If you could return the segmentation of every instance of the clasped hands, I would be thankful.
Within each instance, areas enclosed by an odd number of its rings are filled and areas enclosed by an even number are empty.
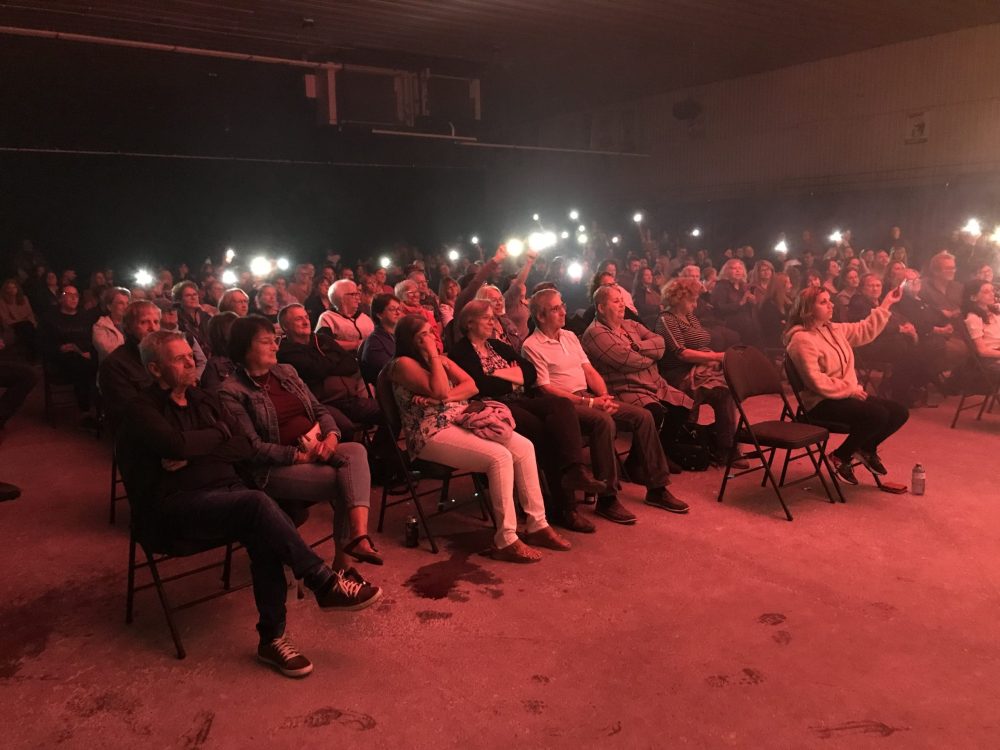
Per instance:
[[[295,464],[308,463],[326,463],[335,452],[339,442],[338,436],[331,432],[322,440],[314,443],[304,448],[300,447],[296,452],[294,460]]]

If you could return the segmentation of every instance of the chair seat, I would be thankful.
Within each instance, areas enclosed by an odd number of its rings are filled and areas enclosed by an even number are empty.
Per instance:
[[[834,421],[816,419],[808,416],[808,423],[816,427],[825,428],[830,434],[847,434],[852,430],[848,424]]]
[[[236,540],[224,539],[200,540],[182,539],[156,540],[137,539],[142,547],[156,554],[168,555],[172,557],[183,557],[195,555],[225,546]]]
[[[763,446],[779,448],[800,448],[824,441],[830,436],[827,429],[809,424],[776,420],[754,423],[751,428],[759,443]],[[740,436],[740,442],[754,442],[748,433]]]

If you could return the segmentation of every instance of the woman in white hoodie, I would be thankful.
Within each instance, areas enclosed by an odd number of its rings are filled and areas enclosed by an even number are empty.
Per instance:
[[[127,289],[120,287],[108,287],[101,295],[101,307],[107,313],[96,320],[92,328],[92,342],[98,355],[98,362],[101,362],[113,351],[123,344],[125,340],[122,325],[125,310],[130,303],[131,295]]]
[[[877,452],[878,446],[906,422],[909,415],[906,407],[896,402],[868,395],[857,379],[853,348],[871,342],[882,332],[890,317],[889,308],[902,297],[898,288],[889,293],[867,318],[855,323],[832,323],[834,305],[826,288],[807,287],[799,294],[789,317],[789,327],[785,335],[787,352],[803,380],[805,388],[801,394],[802,405],[810,415],[820,420],[838,422],[849,426],[849,433],[841,445],[830,454],[839,476],[850,484],[858,484],[851,465],[855,456],[873,473],[883,475],[887,472]]]

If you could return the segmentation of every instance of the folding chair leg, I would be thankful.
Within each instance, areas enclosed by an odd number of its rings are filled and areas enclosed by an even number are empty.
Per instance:
[[[949,428],[954,429],[957,423],[960,414],[963,409],[963,405],[967,397],[967,395],[963,392],[961,396],[952,421]]]
[[[117,462],[113,455],[111,467],[110,492],[109,525],[115,525],[116,519]]]
[[[419,521],[423,529],[433,553],[438,553],[439,549],[430,530],[421,504],[416,494],[416,490],[408,475],[407,482],[413,502],[415,506]]]
[[[838,478],[829,460],[826,450],[827,443],[823,443],[820,449],[820,460],[825,467],[834,487],[836,490],[841,503],[846,503]]]
[[[728,455],[727,462],[723,475],[723,479],[717,499],[717,502],[722,502],[724,495],[727,486],[734,457],[735,449],[731,449]]]
[[[775,479],[770,467],[761,454],[760,458],[765,472],[773,487],[785,513],[787,520],[792,521],[793,517],[780,491],[780,488]]]
[[[133,613],[135,589],[136,553],[136,543],[134,535],[130,534],[130,543],[127,582],[126,611],[126,624],[131,624],[133,621]]]
[[[233,547],[232,543],[226,544],[226,551],[224,559],[222,579],[224,590],[228,591],[231,587],[231,579],[232,561]]]
[[[388,486],[383,484],[383,488],[380,506],[379,518],[377,528],[377,530],[380,534],[383,530],[384,518],[387,504],[388,492]]]
[[[820,463],[814,455],[811,448],[807,447],[806,451],[814,468],[815,473],[822,484],[824,490],[828,497],[830,503],[835,505],[836,501],[825,479],[822,475],[822,468]],[[823,449],[819,448],[820,452]]]
[[[181,660],[186,657],[186,652],[183,646],[180,636],[173,618],[173,613],[165,593],[154,558],[148,551],[144,550],[149,566],[150,571],[157,591],[172,638],[174,642],[178,659]]]
[[[988,404],[992,404],[992,394],[988,393],[983,397],[982,404],[976,417],[977,421],[981,420],[986,410]]]

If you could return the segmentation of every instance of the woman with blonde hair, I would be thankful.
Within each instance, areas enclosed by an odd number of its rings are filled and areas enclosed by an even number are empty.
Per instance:
[[[788,315],[792,306],[794,290],[789,275],[782,273],[776,273],[773,277],[768,288],[763,296],[758,309],[758,323],[760,327],[762,344],[766,347],[773,348],[779,348],[783,346],[782,337],[787,325]]]
[[[774,264],[765,259],[761,259],[754,265],[749,277],[749,288],[755,299],[755,304],[759,308],[762,303],[775,272]]]
[[[753,313],[756,299],[747,281],[747,270],[742,260],[731,258],[724,263],[719,273],[719,279],[711,293],[711,303],[724,325],[739,333],[742,343],[754,345],[759,343],[759,332]]]

